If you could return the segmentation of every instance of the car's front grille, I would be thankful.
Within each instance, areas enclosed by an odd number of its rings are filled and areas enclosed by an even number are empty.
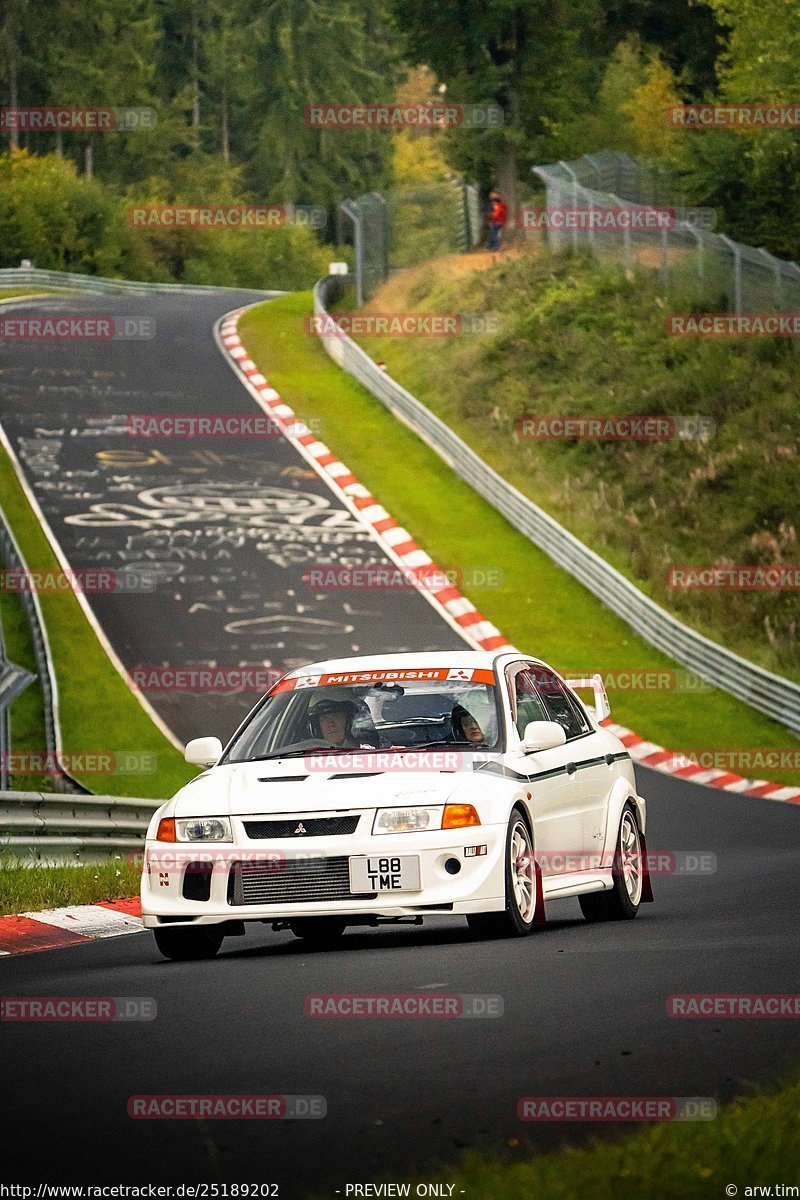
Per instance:
[[[349,860],[347,856],[324,858],[288,859],[275,864],[247,863],[234,865],[230,871],[228,887],[228,903],[235,906],[261,904],[278,904],[344,900],[351,898],[349,878]],[[358,893],[358,899],[375,899],[376,893]]]
[[[351,834],[355,831],[360,818],[359,814],[328,817],[295,817],[286,819],[270,820],[245,821],[244,826],[247,836],[252,839],[273,839],[312,836],[338,836]]]

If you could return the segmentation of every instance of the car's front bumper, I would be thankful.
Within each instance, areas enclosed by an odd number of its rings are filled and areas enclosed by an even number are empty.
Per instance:
[[[379,836],[313,837],[262,842],[202,844],[146,842],[141,891],[144,925],[151,928],[168,923],[214,924],[225,921],[264,921],[317,916],[388,917],[417,916],[435,912],[466,913],[500,910],[505,904],[505,823],[426,832]],[[231,871],[260,869],[246,864],[268,860],[275,879],[294,862],[313,863],[320,859],[393,856],[418,856],[420,872],[419,891],[379,892],[374,896],[345,895],[334,899],[314,896],[312,887],[304,898],[274,903],[235,903]],[[212,863],[208,900],[188,899],[184,894],[187,873],[198,869],[189,865],[193,858]],[[451,874],[444,865],[452,859],[459,863],[459,873]],[[468,857],[466,849],[485,846],[486,853]]]

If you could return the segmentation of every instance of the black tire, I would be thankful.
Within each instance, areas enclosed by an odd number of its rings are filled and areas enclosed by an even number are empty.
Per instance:
[[[290,924],[290,930],[297,937],[312,945],[322,948],[334,944],[343,934],[347,926],[345,921],[334,918],[306,918],[295,921]]]
[[[497,912],[468,914],[467,919],[470,930],[477,936],[483,938],[498,938],[527,936],[532,933],[535,927],[537,896],[536,874],[531,835],[525,818],[521,810],[515,807],[512,811],[507,830],[505,849],[505,886],[506,904],[504,910]]]
[[[641,835],[635,810],[631,802],[626,802],[621,815],[613,864],[613,887],[610,891],[590,893],[579,897],[581,910],[586,920],[591,922],[623,920],[630,920],[636,917],[641,903],[643,886]],[[632,857],[639,860],[634,867],[631,862]]]
[[[225,935],[217,926],[206,926],[167,928],[155,928],[153,932],[157,948],[165,958],[174,961],[185,961],[211,959],[218,953]]]

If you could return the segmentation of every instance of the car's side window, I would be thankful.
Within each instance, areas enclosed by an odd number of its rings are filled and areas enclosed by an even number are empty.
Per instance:
[[[559,679],[551,672],[537,667],[535,674],[537,688],[547,714],[543,719],[557,722],[564,728],[567,739],[579,736],[589,731],[589,723],[577,704],[572,699]]]
[[[550,719],[540,697],[537,692],[531,672],[523,669],[517,673],[514,680],[516,717],[516,728],[521,738],[524,734],[525,728],[530,721],[545,721]]]

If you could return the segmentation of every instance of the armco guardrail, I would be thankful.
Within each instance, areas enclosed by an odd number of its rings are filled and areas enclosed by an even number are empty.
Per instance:
[[[21,589],[18,595],[29,626],[43,701],[46,749],[57,761],[63,748],[60,727],[58,687],[46,629],[38,595],[34,590]],[[2,507],[0,507],[0,563],[27,576],[29,569]],[[54,777],[54,785],[57,791],[87,792],[85,788],[74,780],[63,770]]]
[[[221,292],[242,290],[260,292],[265,296],[277,296],[285,293],[273,290],[229,288],[210,285],[134,281],[36,268],[32,266],[22,266],[15,268],[0,268],[0,289],[21,287],[26,288],[42,287],[51,290],[75,290],[103,295],[172,292],[184,294]]]
[[[4,859],[49,862],[69,860],[79,862],[119,856],[128,851],[142,849],[150,817],[164,801],[139,798],[99,796],[69,796],[45,793],[8,791],[0,794],[0,868]]]
[[[464,480],[531,541],[580,582],[649,643],[706,680],[800,734],[800,686],[746,660],[686,626],[641,592],[635,585],[500,476],[440,419],[381,369],[354,341],[345,335],[320,339],[330,358],[356,378],[393,413],[408,425]],[[314,290],[314,313],[327,315],[327,305],[339,296],[348,276],[328,276],[318,282]]]

